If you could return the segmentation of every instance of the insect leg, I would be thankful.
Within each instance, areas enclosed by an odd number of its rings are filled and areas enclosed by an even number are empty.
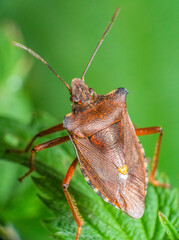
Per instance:
[[[8,149],[7,152],[17,153],[18,154],[22,154],[28,152],[36,138],[45,136],[46,135],[57,132],[57,131],[61,131],[65,129],[63,126],[63,123],[56,125],[43,131],[42,131],[35,135],[29,143],[24,150],[18,150],[12,149]]]
[[[67,172],[63,181],[62,186],[63,190],[69,205],[74,218],[76,222],[78,227],[77,229],[76,236],[75,240],[78,240],[80,235],[83,224],[83,220],[79,212],[75,201],[68,191],[69,190],[67,190],[72,177],[75,170],[76,166],[78,162],[78,160],[76,157],[75,159],[70,166]]]
[[[69,136],[65,136],[63,137],[57,138],[47,142],[37,145],[33,148],[31,152],[30,159],[29,169],[25,175],[20,178],[19,177],[19,181],[21,181],[33,171],[34,171],[35,167],[34,166],[34,158],[35,152],[38,152],[44,149],[50,148],[65,142],[69,140],[70,140]]]
[[[135,129],[137,136],[147,135],[152,134],[159,133],[159,137],[156,144],[155,151],[154,155],[153,160],[151,171],[149,177],[149,182],[153,184],[155,186],[159,186],[164,188],[168,188],[171,186],[168,184],[161,183],[156,180],[155,179],[155,173],[157,168],[159,156],[160,149],[161,143],[163,132],[161,127],[149,127],[147,128],[139,128]]]

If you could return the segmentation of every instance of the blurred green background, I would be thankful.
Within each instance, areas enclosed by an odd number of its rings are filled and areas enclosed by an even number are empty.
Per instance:
[[[45,111],[58,118],[61,123],[65,115],[71,111],[71,104],[69,100],[69,94],[64,85],[40,62],[21,50],[11,46],[11,40],[20,42],[37,52],[57,71],[62,78],[70,84],[72,78],[81,76],[116,7],[121,5],[121,11],[112,29],[102,45],[85,77],[86,83],[98,93],[105,94],[119,87],[125,87],[129,92],[127,99],[128,111],[134,124],[138,127],[162,126],[164,133],[160,155],[159,169],[169,176],[172,186],[178,187],[179,179],[178,171],[179,167],[179,147],[178,133],[179,111],[178,107],[179,101],[179,25],[179,0],[157,0],[148,1],[142,0],[133,1],[115,0],[111,1],[103,0],[93,1],[83,0],[69,1],[21,0],[0,0],[0,114],[18,119],[26,123],[30,122],[33,112],[38,111]],[[152,158],[157,136],[158,135],[141,137],[141,141],[145,149],[146,155]]]

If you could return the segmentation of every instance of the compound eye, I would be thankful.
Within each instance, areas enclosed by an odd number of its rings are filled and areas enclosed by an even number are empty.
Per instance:
[[[94,92],[93,88],[89,88],[90,97],[91,96],[92,96]]]
[[[71,102],[73,102],[77,103],[78,101],[77,97],[75,96],[71,96],[70,99]]]

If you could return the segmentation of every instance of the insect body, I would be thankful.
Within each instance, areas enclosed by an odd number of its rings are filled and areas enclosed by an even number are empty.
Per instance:
[[[169,185],[157,182],[154,177],[157,166],[162,135],[162,129],[158,127],[141,128],[137,129],[132,124],[126,109],[126,100],[127,90],[123,88],[117,89],[106,95],[99,95],[86,85],[84,81],[84,76],[92,61],[98,49],[109,30],[119,11],[119,8],[117,8],[110,23],[105,31],[92,56],[81,78],[76,78],[72,80],[71,87],[54,71],[48,63],[37,54],[30,49],[21,44],[14,42],[15,46],[22,48],[27,51],[47,65],[53,72],[66,86],[69,91],[71,96],[70,100],[74,103],[72,107],[72,113],[65,116],[64,122],[39,133],[35,136],[27,146],[25,150],[9,150],[18,153],[23,153],[29,151],[33,142],[37,137],[41,137],[46,135],[66,129],[70,135],[62,137],[37,145],[31,150],[30,165],[29,171],[25,175],[19,179],[21,181],[34,170],[34,158],[35,152],[58,145],[71,139],[76,150],[77,156],[70,166],[64,179],[62,185],[64,192],[73,215],[78,227],[75,240],[79,239],[83,221],[74,203],[74,200],[68,191],[69,184],[77,164],[79,162],[83,174],[86,180],[97,194],[114,207],[119,208],[131,217],[136,218],[142,217],[145,208],[144,203],[147,187],[147,177],[146,162],[143,149],[137,137],[138,136],[156,133],[160,133],[157,143],[151,171],[149,177],[149,181],[156,186],[169,187]]]
[[[138,218],[142,216],[144,211],[144,200],[146,192],[145,191],[147,184],[147,174],[145,170],[145,158],[143,154],[143,150],[138,140],[133,126],[129,118],[126,108],[126,98],[127,92],[124,88],[120,88],[106,95],[100,96],[95,93],[94,97],[86,107],[79,105],[73,105],[73,112],[65,117],[64,122],[64,126],[68,131],[75,147],[80,165],[85,178],[95,191],[106,201],[115,207],[120,208],[130,216],[134,218]]]

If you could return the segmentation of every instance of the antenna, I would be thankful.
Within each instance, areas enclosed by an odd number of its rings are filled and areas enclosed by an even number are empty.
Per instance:
[[[111,20],[111,21],[103,34],[103,35],[95,50],[92,55],[92,58],[91,56],[90,60],[87,65],[82,75],[81,80],[85,81],[84,80],[84,77],[88,69],[91,64],[92,61],[98,50],[104,39],[108,33],[110,29],[112,26],[112,25],[118,14],[120,9],[120,7],[118,7],[115,12]]]
[[[13,41],[12,44],[13,45],[17,47],[21,48],[27,51],[36,58],[43,62],[46,66],[47,65],[50,70],[64,83],[71,94],[71,90],[68,84],[60,77],[48,63],[39,55],[32,50],[21,44]]]

